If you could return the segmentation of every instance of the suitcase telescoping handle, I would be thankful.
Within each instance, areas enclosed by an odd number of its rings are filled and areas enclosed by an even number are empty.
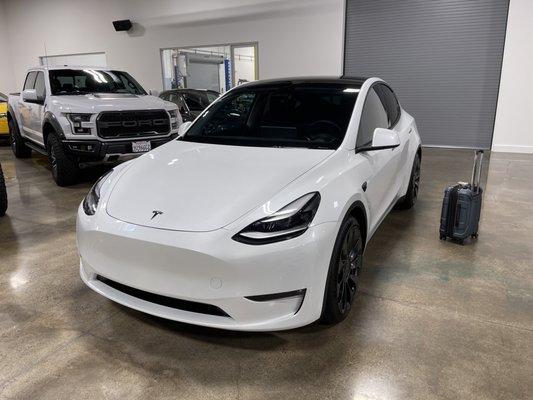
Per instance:
[[[475,150],[474,153],[474,164],[472,173],[471,184],[472,190],[476,191],[474,192],[479,192],[480,183],[482,168],[484,150]]]

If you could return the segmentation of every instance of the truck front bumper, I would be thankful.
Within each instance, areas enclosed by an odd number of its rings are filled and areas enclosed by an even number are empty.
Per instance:
[[[85,165],[106,163],[114,163],[136,157],[144,153],[139,152],[133,152],[131,139],[120,141],[109,141],[105,142],[96,140],[76,140],[64,139],[62,142],[68,152],[77,158],[81,165]],[[177,133],[163,138],[145,139],[139,139],[139,141],[149,141],[151,144],[151,149],[158,147],[177,137]]]

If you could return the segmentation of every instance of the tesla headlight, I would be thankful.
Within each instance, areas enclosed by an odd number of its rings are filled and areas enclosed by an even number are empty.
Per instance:
[[[93,186],[86,196],[83,201],[83,208],[86,215],[95,215],[100,199],[101,189],[104,183],[106,178],[114,171],[112,169],[100,177]]]
[[[302,234],[307,230],[313,219],[317,211],[320,201],[320,194],[317,192],[312,192],[301,197],[269,216],[261,219],[249,225],[237,234],[233,236],[233,240],[248,244],[264,244],[276,242],[293,238]]]

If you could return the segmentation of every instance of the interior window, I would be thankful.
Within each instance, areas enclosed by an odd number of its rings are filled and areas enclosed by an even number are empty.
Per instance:
[[[400,111],[400,107],[396,97],[392,90],[386,85],[382,84],[377,84],[375,87],[376,91],[382,102],[386,110],[388,118],[389,128],[395,125],[399,118]]]
[[[33,71],[31,72],[29,72],[26,78],[23,90],[32,89],[34,88],[35,81],[37,73],[38,72]]]
[[[38,72],[36,77],[35,86],[36,93],[38,98],[40,99],[44,99],[46,95],[45,82],[44,77],[44,73],[42,72]]]
[[[389,123],[388,116],[383,105],[374,88],[371,88],[369,91],[365,100],[358,132],[356,146],[359,147],[363,147],[371,145],[375,128],[389,128]]]

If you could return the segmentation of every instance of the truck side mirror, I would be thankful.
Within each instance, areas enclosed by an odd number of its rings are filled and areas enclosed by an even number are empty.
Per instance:
[[[23,101],[30,102],[34,102],[38,101],[38,97],[37,94],[36,89],[27,89],[22,91],[22,97]]]
[[[149,94],[153,96],[158,97],[160,92],[158,90],[154,89],[150,89],[149,92]]]

